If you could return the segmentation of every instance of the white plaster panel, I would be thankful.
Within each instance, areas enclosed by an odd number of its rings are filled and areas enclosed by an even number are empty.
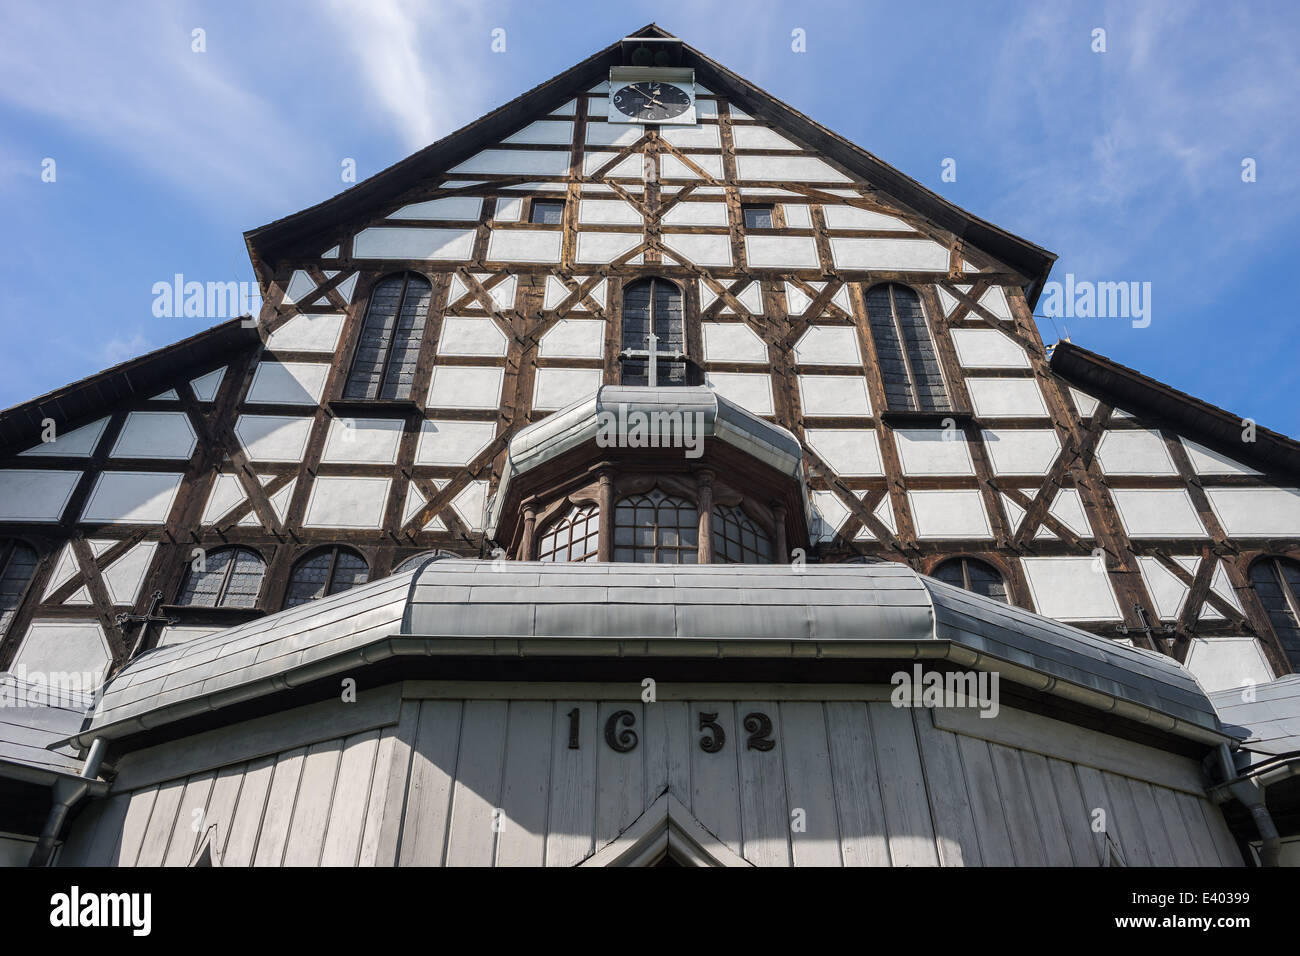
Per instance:
[[[896,231],[914,232],[913,227],[902,220],[892,216],[848,205],[823,205],[822,210],[828,229]]]
[[[827,491],[813,491],[811,494],[813,509],[814,527],[810,530],[815,541],[828,541],[833,539],[838,529],[849,514],[849,510],[834,493]]]
[[[1030,360],[1024,348],[1008,336],[994,329],[954,328],[950,333],[960,364],[968,368],[1031,368]]]
[[[386,477],[356,477],[318,476],[313,483],[304,517],[304,527],[356,528],[377,529],[382,525],[391,479]]]
[[[306,272],[302,270],[295,270],[291,276],[282,300],[284,304],[293,304],[311,293],[317,286],[315,280]]]
[[[80,522],[103,522],[157,524],[165,523],[184,476],[180,474],[153,472],[102,472],[96,480],[81,515]]]
[[[1194,471],[1201,475],[1259,475],[1260,472],[1186,438],[1180,438],[1188,455]]]
[[[511,144],[570,145],[573,141],[574,124],[570,121],[543,120],[532,123],[502,141]]]
[[[733,128],[733,142],[736,149],[746,150],[757,149],[799,149],[799,146],[770,128],[754,125],[738,125]]]
[[[476,237],[476,230],[408,227],[370,227],[355,235],[353,245],[353,257],[359,259],[378,259],[460,261],[470,259]]]
[[[523,203],[523,198],[503,198],[498,198],[492,218],[494,222],[518,222],[522,219]]]
[[[476,221],[480,218],[483,202],[482,196],[450,196],[404,206],[389,215],[390,219],[450,220],[455,221]]]
[[[978,490],[917,490],[908,492],[908,498],[915,524],[918,538],[983,538],[993,536],[981,494]]]
[[[304,455],[313,419],[306,417],[286,416],[240,415],[235,428],[236,435],[249,458],[256,461],[287,462],[300,461]]]
[[[247,496],[242,484],[236,475],[222,473],[217,475],[201,518],[201,523],[210,525],[233,508],[245,500]]]
[[[1232,688],[1240,688],[1247,684],[1261,684],[1273,680],[1274,676],[1258,640],[1249,636],[1233,637],[1193,637],[1183,666],[1198,680],[1204,690],[1211,693]]]
[[[540,230],[514,229],[510,230],[493,230],[489,239],[486,258],[491,261],[513,262],[556,263],[560,261],[563,233],[558,230]]]
[[[129,605],[135,603],[157,547],[157,542],[140,542],[102,571],[102,576],[110,599],[114,605]]]
[[[1206,493],[1212,509],[1229,536],[1264,536],[1275,537],[1300,535],[1300,490],[1293,488],[1207,488]]]
[[[33,680],[39,675],[44,675],[48,681],[56,675],[68,675],[55,680],[62,682],[76,679],[70,675],[87,674],[94,683],[89,687],[75,689],[91,692],[102,678],[111,659],[108,646],[101,626],[95,621],[55,620],[36,620],[31,623],[15,656],[12,667],[25,673],[27,679]]]
[[[783,214],[788,228],[805,229],[813,228],[809,205],[782,204]]]
[[[440,355],[475,356],[505,356],[508,344],[506,336],[492,319],[480,318],[452,317],[447,316],[443,320],[437,351]]]
[[[452,168],[447,172],[456,173],[515,175],[564,176],[568,174],[570,154],[569,150],[518,150],[488,149],[481,152]]]
[[[643,218],[639,211],[622,199],[612,199],[602,200],[582,199],[579,203],[579,222],[585,224],[612,225],[643,225]]]
[[[713,202],[696,202],[684,201],[672,207],[662,218],[663,224],[674,226],[710,226],[725,227],[729,225],[727,206],[723,203]]]
[[[805,429],[805,439],[809,447],[839,475],[845,477],[870,477],[883,475],[878,432],[868,429]]]
[[[1099,403],[1096,398],[1071,387],[1069,391],[1078,413],[1083,418],[1089,418],[1096,409]]]
[[[6,469],[0,471],[0,520],[43,522],[58,522],[82,474],[80,471]]]
[[[800,375],[798,379],[801,407],[804,414],[810,416],[870,416],[872,412],[867,382],[863,376],[813,375]]]
[[[331,420],[321,460],[326,463],[363,463],[396,464],[398,450],[405,423],[402,419],[370,419],[336,418]]]
[[[613,147],[621,147],[630,146],[638,141],[645,133],[644,127],[639,124],[606,123],[592,122],[586,126],[586,144],[590,146]]]
[[[42,442],[19,453],[20,456],[87,457],[92,454],[109,421],[108,417],[60,434],[57,428],[52,442]]]
[[[771,381],[770,375],[757,374],[708,372],[707,377],[707,384],[716,390],[720,395],[756,415],[774,415]]]
[[[479,454],[492,443],[496,434],[496,424],[492,422],[427,420],[422,425],[415,460],[415,464],[443,466],[462,466],[470,463]]]
[[[1054,430],[1024,429],[983,429],[982,434],[993,472],[998,475],[1043,475],[1048,471],[1060,450],[1059,438]]]
[[[1122,522],[1129,536],[1135,538],[1150,537],[1163,538],[1186,537],[1207,537],[1206,532],[1186,491],[1182,489],[1112,489],[1111,494]]]
[[[600,358],[603,354],[606,324],[604,320],[566,318],[555,323],[539,340],[539,356],[546,358]]]
[[[1177,470],[1169,455],[1164,440],[1158,433],[1144,429],[1127,430],[1108,430],[1103,436],[1097,447],[1096,458],[1103,471],[1109,475],[1177,475]]]
[[[1120,620],[1122,616],[1107,573],[1090,557],[1028,557],[1020,559],[1038,614],[1061,621]]]
[[[833,262],[837,268],[910,271],[928,271],[947,272],[949,255],[948,249],[928,239],[856,238],[830,238],[830,243]]]
[[[433,370],[427,402],[428,407],[479,409],[496,409],[500,407],[500,395],[505,369],[492,367],[436,366]]]
[[[975,414],[985,418],[1009,417],[1020,418],[1047,417],[1048,412],[1036,381],[1031,379],[991,378],[967,378],[966,383]]]
[[[1155,611],[1161,620],[1169,620],[1176,619],[1181,611],[1185,598],[1191,589],[1154,557],[1140,556],[1138,559],[1140,571],[1148,592],[1156,606]],[[1180,561],[1190,560],[1192,567],[1189,571],[1194,574],[1196,565],[1199,561],[1198,556]]]
[[[671,154],[662,154],[660,162],[660,175],[663,180],[700,180],[701,176],[676,156]],[[723,163],[720,154],[689,154],[689,160],[715,180],[721,180],[723,176]]]
[[[607,177],[617,179],[643,179],[645,158],[641,153],[631,153],[604,174]],[[617,156],[615,152],[595,152],[589,151],[584,154],[583,167],[584,176],[591,176]]]
[[[704,353],[706,361],[764,364],[768,361],[768,350],[766,344],[748,325],[740,322],[702,322],[701,326],[703,334]]]
[[[663,234],[661,239],[665,247],[678,254],[690,262],[700,266],[732,266],[730,238],[724,235],[693,235]]]
[[[190,385],[199,401],[204,403],[214,401],[220,385],[225,376],[226,368],[224,366],[191,380]]]
[[[815,241],[812,237],[790,236],[748,236],[744,239],[747,264],[752,267],[818,268],[820,264]]]
[[[718,126],[714,124],[705,125],[701,124],[675,126],[674,125],[659,127],[659,136],[672,145],[682,148],[712,148],[719,149],[721,145]]]
[[[258,365],[245,400],[246,404],[275,404],[318,405],[324,389],[330,366],[325,364],[285,363],[264,360]]]
[[[908,475],[974,475],[974,469],[967,441],[963,435],[939,429],[897,429],[894,433],[904,473]]]
[[[539,368],[536,372],[533,403],[535,409],[556,409],[564,407],[574,402],[594,395],[602,382],[602,372],[598,369],[579,369]]]
[[[860,366],[862,362],[856,329],[852,326],[825,326],[811,325],[793,348],[796,363],[804,365]]]
[[[739,180],[787,182],[850,182],[849,178],[818,158],[811,156],[777,156],[743,155],[736,159]]]
[[[342,314],[311,314],[306,313],[296,315],[270,333],[267,344],[270,350],[331,353],[336,350],[345,318]]]
[[[473,480],[451,500],[451,506],[471,531],[482,531],[485,526],[487,489],[488,482],[480,480]]]
[[[575,261],[587,263],[608,263],[640,245],[643,240],[642,233],[605,233],[579,232],[577,238]]]
[[[138,412],[129,413],[109,456],[116,458],[169,459],[188,460],[193,453],[197,439],[187,414],[183,412]]]

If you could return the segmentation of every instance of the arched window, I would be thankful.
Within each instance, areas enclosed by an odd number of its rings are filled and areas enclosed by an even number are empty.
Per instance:
[[[1010,603],[1005,583],[999,572],[989,564],[972,558],[960,557],[944,561],[932,571],[931,576],[947,583],[1004,603]]]
[[[392,574],[402,573],[414,570],[429,558],[456,558],[460,556],[450,551],[440,549],[419,553],[404,560],[393,569]]]
[[[594,561],[598,559],[599,511],[596,505],[578,505],[574,504],[565,514],[548,526],[539,539],[537,547],[537,560],[555,562],[575,562]]]
[[[255,608],[265,572],[265,563],[259,554],[251,550],[242,548],[225,548],[210,552],[190,564],[176,604],[184,606],[208,607]]]
[[[772,563],[771,541],[766,532],[738,507],[715,506],[712,511],[713,523],[713,547],[715,560],[721,563]]]
[[[698,562],[698,511],[693,503],[681,498],[667,495],[656,488],[645,494],[632,495],[619,501],[615,510],[614,560],[621,562],[694,564]]]
[[[335,546],[314,552],[300,560],[293,566],[284,604],[285,609],[295,607],[326,596],[338,593],[367,582],[369,571],[367,562],[358,554],[348,549]]]
[[[17,613],[28,586],[35,572],[38,560],[36,551],[21,541],[3,539],[0,543],[0,636],[6,634]]]
[[[650,278],[631,283],[624,289],[622,320],[622,370],[621,383],[625,385],[650,385],[652,351],[655,367],[655,385],[686,385],[685,346],[682,294],[677,286],[661,278]],[[649,337],[652,330],[657,340],[652,350]]]
[[[1300,663],[1300,562],[1281,557],[1266,557],[1256,560],[1250,567],[1250,580],[1263,605],[1272,626],[1290,661],[1294,664]]]
[[[866,293],[866,302],[869,322],[889,411],[947,411],[951,409],[939,361],[919,297],[913,289],[897,284],[876,285]]]
[[[372,289],[355,357],[345,388],[344,397],[348,399],[409,399],[432,292],[430,283],[422,277],[409,273],[382,280]]]

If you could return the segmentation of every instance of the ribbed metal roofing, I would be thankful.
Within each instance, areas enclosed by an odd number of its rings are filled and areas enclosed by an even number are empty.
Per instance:
[[[25,681],[10,673],[0,673],[0,756],[0,776],[12,775],[8,768],[18,767],[58,773],[79,773],[82,763],[75,748],[66,745],[49,748],[75,734],[81,727],[89,699],[72,693],[50,702],[49,692],[43,685]]]
[[[1135,649],[918,575],[902,564],[809,565],[799,569],[768,565],[687,566],[500,562],[446,559],[183,644],[155,649],[132,662],[107,685],[79,742],[120,736],[298,685],[375,661],[400,655],[621,656],[853,660],[944,660],[958,667],[999,671],[1007,680],[1207,743],[1224,739],[1211,701],[1188,672],[1167,657]]]
[[[1280,755],[1300,751],[1300,675],[1292,674],[1273,681],[1247,687],[1232,688],[1214,692],[1211,696],[1223,723],[1231,732],[1245,737],[1244,746],[1253,751],[1268,755]],[[1258,757],[1255,762],[1260,762],[1267,757]]]

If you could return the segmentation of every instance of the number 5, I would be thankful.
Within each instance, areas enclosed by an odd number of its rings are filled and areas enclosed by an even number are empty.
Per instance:
[[[712,736],[701,737],[699,742],[702,750],[707,753],[717,753],[723,748],[726,738],[724,730],[717,722],[718,712],[699,712],[699,729],[711,731]]]

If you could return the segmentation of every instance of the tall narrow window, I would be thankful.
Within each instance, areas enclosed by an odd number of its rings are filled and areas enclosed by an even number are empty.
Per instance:
[[[293,607],[367,583],[369,570],[367,563],[362,557],[349,549],[335,546],[315,552],[302,559],[293,567],[285,600],[285,608]]]
[[[715,560],[721,563],[772,563],[772,549],[770,539],[766,532],[738,507],[715,506],[712,511],[713,521],[713,544]]]
[[[14,540],[0,540],[0,636],[4,635],[14,620],[29,583],[35,572],[38,561],[37,551],[22,542]]]
[[[887,401],[887,411],[947,411],[951,408],[938,358],[919,297],[915,290],[893,283],[874,286],[867,292],[866,301],[869,321]]]
[[[678,287],[664,279],[652,278],[634,282],[626,287],[623,297],[622,332],[622,385],[685,385],[686,379],[682,293]],[[650,381],[653,361],[654,382]],[[653,345],[650,338],[652,331],[655,337]]]
[[[1265,557],[1254,562],[1250,568],[1250,579],[1263,605],[1272,626],[1292,666],[1300,666],[1300,563],[1287,558]]]
[[[1005,583],[999,572],[989,564],[975,559],[962,557],[945,561],[935,568],[931,576],[947,583],[1004,603],[1010,603]]]
[[[594,561],[598,559],[599,526],[599,511],[595,505],[573,505],[565,514],[548,526],[539,539],[537,549],[537,560],[549,562],[577,562]]]
[[[431,284],[422,277],[410,273],[381,280],[372,290],[356,353],[343,396],[348,399],[409,399],[432,292]]]
[[[656,488],[646,494],[633,495],[619,501],[615,510],[614,560],[621,562],[698,564],[698,513],[695,505],[687,500],[666,494]]]
[[[208,553],[189,567],[177,601],[178,605],[200,607],[256,608],[266,565],[261,556],[252,550],[241,548],[225,548]]]

